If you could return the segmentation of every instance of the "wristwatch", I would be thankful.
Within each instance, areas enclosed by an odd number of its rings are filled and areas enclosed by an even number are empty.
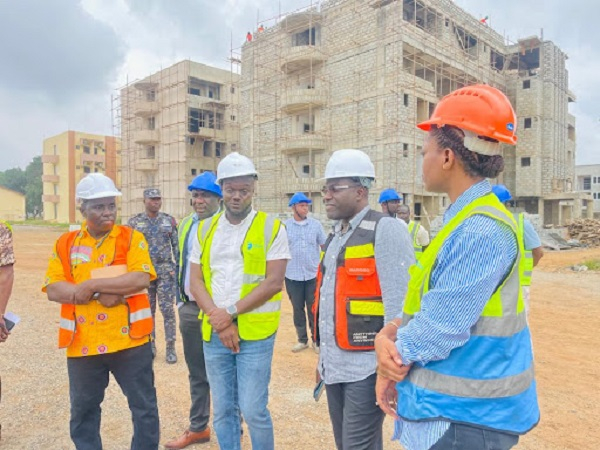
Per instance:
[[[234,304],[230,306],[229,305],[226,309],[226,312],[231,315],[232,319],[234,320],[237,318],[238,314],[237,306]]]
[[[98,299],[101,294],[100,292],[95,292],[92,297],[93,300],[98,300]]]

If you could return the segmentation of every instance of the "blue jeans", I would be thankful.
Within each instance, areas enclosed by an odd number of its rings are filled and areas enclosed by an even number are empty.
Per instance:
[[[501,432],[489,430],[456,423],[452,423],[444,435],[429,450],[508,450],[515,446],[518,442],[520,436]]]
[[[151,348],[149,343],[141,346],[112,353],[83,357],[67,358],[71,408],[70,430],[71,436],[77,450],[102,450],[103,446],[100,434],[101,406],[111,371],[127,399],[132,415],[134,433],[131,444],[131,450],[157,450],[159,445],[159,420],[153,370]]]
[[[213,333],[210,341],[204,343],[204,351],[206,366],[213,402],[213,424],[220,448],[230,450],[241,450],[240,434],[240,411],[248,426],[253,450],[274,450],[274,437],[272,420],[268,407],[268,390],[271,374],[271,367],[275,338],[275,334],[266,339],[255,341],[240,340],[240,352],[235,354],[222,344],[217,334]]]

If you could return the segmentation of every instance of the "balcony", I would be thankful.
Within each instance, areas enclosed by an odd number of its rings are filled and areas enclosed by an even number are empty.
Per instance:
[[[59,155],[42,155],[41,157],[42,163],[53,164],[58,164],[59,162]]]
[[[155,115],[159,112],[159,107],[158,102],[154,101],[146,101],[140,100],[135,102],[132,109],[135,116],[142,117],[147,117]]]
[[[88,163],[103,163],[105,162],[105,158],[103,154],[90,154],[82,153],[81,156],[81,160],[80,160],[82,165]]]
[[[141,144],[150,144],[155,143],[160,141],[160,134],[158,130],[142,129],[144,130],[138,130],[134,132],[134,142]]]
[[[323,182],[319,182],[317,178],[313,177],[307,178],[292,176],[285,176],[282,181],[282,187],[285,193],[290,194],[297,192],[320,192]]]
[[[308,150],[325,150],[326,146],[326,140],[322,135],[314,133],[307,133],[301,135],[289,136],[282,139],[281,146],[282,151],[286,153],[296,153]]]
[[[308,45],[303,45],[301,46],[294,46],[289,48],[286,53],[281,67],[282,71],[288,73],[321,65],[326,60],[326,56],[322,52],[320,46]]]
[[[326,89],[313,89],[291,88],[286,91],[282,99],[282,110],[286,113],[290,114],[305,110],[312,108],[320,108],[326,103],[327,93]]]
[[[226,141],[226,134],[224,130],[217,129],[213,128],[200,127],[195,131],[188,131],[188,136],[209,140]]]
[[[47,174],[49,175],[42,175],[42,182],[57,184],[60,182],[60,178],[59,175],[53,175]]]
[[[282,29],[289,33],[294,33],[314,26],[322,21],[322,15],[320,12],[312,11],[306,11],[288,15],[281,21]]]
[[[225,101],[213,98],[196,95],[188,94],[188,106],[192,108],[199,109],[214,108],[212,107],[224,108],[230,105]]]
[[[135,169],[141,171],[154,171],[158,170],[158,162],[156,159],[152,158],[140,158],[135,164]]]
[[[60,195],[49,195],[45,194],[47,195],[42,195],[42,201],[44,202],[51,203],[55,203],[55,204],[60,202]]]

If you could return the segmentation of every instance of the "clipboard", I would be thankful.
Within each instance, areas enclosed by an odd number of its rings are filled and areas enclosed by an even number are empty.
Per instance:
[[[127,266],[128,265],[122,264],[118,265],[113,265],[97,268],[92,270],[90,274],[92,279],[99,279],[114,278],[128,273]],[[140,291],[123,297],[127,298],[135,295],[146,294],[148,293],[147,289],[143,289]]]

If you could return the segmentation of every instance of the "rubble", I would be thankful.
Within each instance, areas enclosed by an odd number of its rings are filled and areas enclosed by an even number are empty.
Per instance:
[[[568,232],[571,239],[575,239],[580,243],[589,246],[595,247],[600,246],[600,220],[592,219],[579,219],[568,225]]]

